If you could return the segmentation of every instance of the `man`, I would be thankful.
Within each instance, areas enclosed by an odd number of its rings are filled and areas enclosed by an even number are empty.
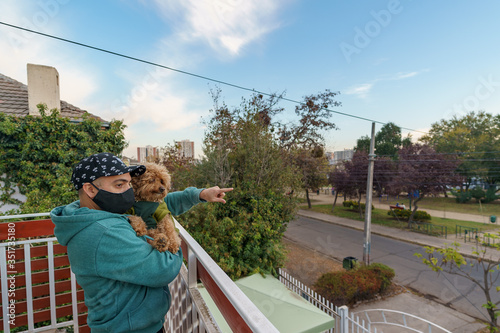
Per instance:
[[[183,258],[181,249],[175,255],[169,252],[160,253],[149,245],[144,237],[138,237],[130,225],[127,216],[122,214],[134,204],[134,195],[131,186],[131,177],[138,176],[145,172],[145,166],[127,166],[115,156],[109,153],[99,153],[84,159],[74,168],[71,180],[79,195],[79,200],[68,205],[55,208],[50,214],[55,226],[54,232],[60,244],[67,246],[71,267],[84,291],[88,314],[87,323],[93,332],[162,332],[164,318],[170,306],[171,298],[168,285],[179,273]],[[181,192],[169,193],[165,199],[166,203],[173,215],[180,215],[201,201],[226,203],[223,198],[232,188],[220,189],[216,187],[201,189],[191,187]]]

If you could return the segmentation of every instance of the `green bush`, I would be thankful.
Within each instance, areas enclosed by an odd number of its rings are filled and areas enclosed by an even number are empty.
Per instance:
[[[495,185],[489,187],[485,194],[485,198],[483,202],[486,203],[492,202],[500,198],[500,195],[497,195],[496,193],[497,189]]]
[[[451,194],[454,196],[455,196],[457,204],[458,203],[465,203],[471,200],[472,197],[470,192],[468,191],[463,191],[459,190],[455,191],[456,190],[451,190]]]
[[[343,206],[352,210],[358,211],[359,209],[359,205],[357,201],[349,200],[343,202]],[[361,203],[361,208],[364,212],[365,211],[366,205],[365,203]],[[372,204],[372,209],[374,209],[374,207]]]
[[[285,257],[281,241],[286,229],[287,222],[293,218],[296,204],[293,199],[288,197],[284,194],[269,192],[261,196],[233,191],[226,205],[202,204],[198,205],[186,213],[177,217],[179,221],[226,273],[233,279],[259,272],[277,275],[277,268],[283,266]]]
[[[411,210],[405,209],[399,210],[401,209],[394,209],[393,211],[389,210],[386,214],[392,217],[395,216],[399,218],[407,221],[410,217],[412,212]],[[421,221],[426,220],[431,220],[431,215],[425,211],[419,210],[417,210],[413,216],[413,220]]]
[[[346,271],[334,272],[324,274],[318,279],[314,285],[315,290],[335,305],[339,306],[343,305],[347,305],[351,306],[357,302],[363,300],[373,299],[377,294],[384,292],[391,284],[394,277],[394,270],[387,266],[382,264],[375,263],[368,266],[362,266],[356,269]]]
[[[417,211],[416,211],[413,217],[414,220],[420,221],[427,220],[431,220],[431,215],[425,211],[419,210]]]

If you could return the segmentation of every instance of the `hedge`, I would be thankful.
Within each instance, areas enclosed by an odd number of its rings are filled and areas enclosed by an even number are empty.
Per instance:
[[[314,285],[314,289],[321,295],[337,306],[346,305],[351,306],[359,301],[372,299],[377,295],[385,291],[390,286],[395,275],[394,270],[388,266],[378,263],[374,263],[368,266],[362,266],[356,269],[346,271],[332,272],[324,274],[318,279]]]

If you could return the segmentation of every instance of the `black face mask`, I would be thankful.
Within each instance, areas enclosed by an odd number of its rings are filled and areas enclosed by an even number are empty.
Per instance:
[[[99,191],[93,199],[92,199],[102,210],[107,211],[112,213],[123,214],[135,204],[135,199],[133,189],[131,188],[126,191],[122,193],[114,193],[100,189],[92,183],[91,184]]]

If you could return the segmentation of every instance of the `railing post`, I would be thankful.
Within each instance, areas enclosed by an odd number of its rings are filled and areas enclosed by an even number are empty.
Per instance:
[[[341,321],[340,324],[340,333],[348,333],[349,326],[348,323],[348,307],[344,305],[338,308],[338,312],[340,316]]]

